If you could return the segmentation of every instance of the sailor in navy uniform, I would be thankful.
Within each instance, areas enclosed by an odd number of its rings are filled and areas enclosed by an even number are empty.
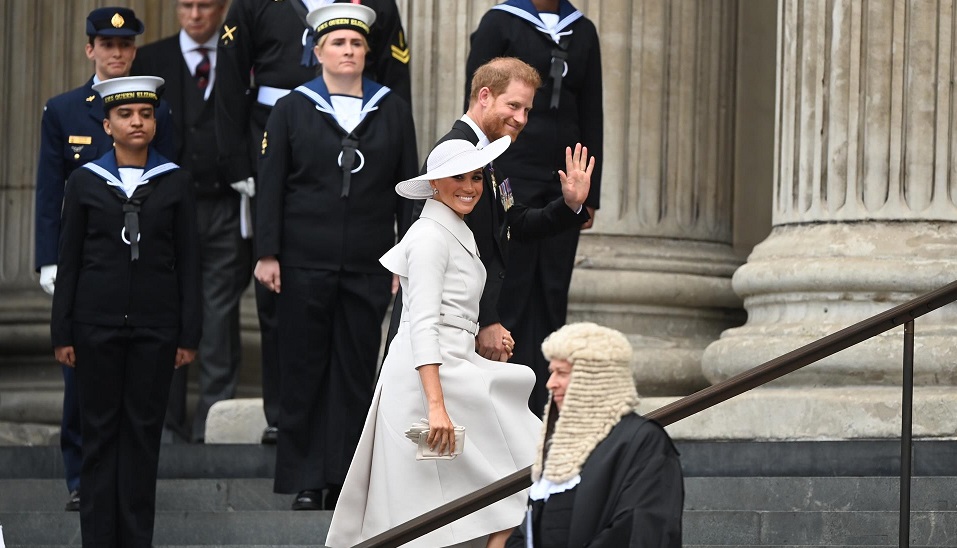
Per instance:
[[[89,38],[86,48],[87,57],[94,62],[94,76],[82,86],[50,99],[44,107],[36,186],[35,213],[35,259],[41,287],[52,296],[57,275],[57,247],[60,230],[60,218],[64,195],[64,184],[74,170],[112,150],[113,140],[103,130],[104,113],[102,99],[92,88],[94,84],[116,77],[128,75],[135,53],[135,37],[144,31],[144,25],[129,8],[106,7],[93,10],[86,19],[86,32]],[[80,422],[73,369],[64,366],[64,397],[60,439],[68,490],[72,493],[65,509],[75,511],[79,509],[81,446]],[[157,107],[157,135],[153,145],[163,154],[174,154],[175,144],[169,108],[164,102]]]
[[[557,171],[563,167],[565,148],[581,142],[597,160],[585,206],[591,219],[582,227],[587,229],[593,223],[600,196],[603,121],[601,59],[598,36],[594,25],[566,0],[509,0],[487,11],[472,37],[466,72],[468,92],[474,70],[492,58],[503,56],[517,57],[537,69],[543,81],[534,98],[534,105],[522,135],[495,164],[508,175],[515,200],[530,207],[542,207],[562,195]],[[535,370],[538,379],[530,401],[530,409],[541,414],[547,399],[547,363],[538,348],[545,337],[566,323],[568,292],[580,231],[566,231],[552,237],[534,241],[513,242],[509,255],[507,270],[498,305],[502,323],[517,341],[512,361],[529,365]]]
[[[279,493],[297,493],[293,510],[333,509],[351,460],[372,398],[382,321],[391,297],[392,276],[377,260],[396,243],[395,223],[404,234],[408,203],[393,192],[394,183],[414,176],[418,171],[412,117],[408,103],[386,87],[362,77],[365,38],[376,14],[369,7],[353,4],[332,4],[309,13],[317,38],[316,54],[323,66],[322,75],[300,86],[277,102],[271,113],[262,139],[256,225],[257,279],[266,289],[277,293],[280,352],[280,413],[274,490]],[[328,490],[323,504],[321,490]]]
[[[255,173],[266,120],[275,102],[294,88],[314,78],[317,73],[317,63],[312,51],[314,35],[306,20],[308,12],[324,5],[331,4],[332,0],[233,0],[220,33],[217,66],[216,130],[221,164],[228,180],[234,187],[250,196],[255,195]],[[367,56],[365,76],[387,87],[411,104],[411,89],[409,69],[410,51],[394,0],[362,0],[361,4],[371,7],[376,13],[376,23],[368,38],[371,51]],[[275,298],[261,286],[256,286],[256,298],[261,334],[264,406],[268,426],[263,436],[263,443],[275,443],[279,410],[278,393],[278,335],[276,331]]]
[[[75,369],[83,434],[80,517],[83,547],[151,547],[160,439],[173,370],[193,360],[201,332],[200,281],[195,208],[191,176],[149,146],[155,132],[154,110],[159,101],[156,89],[164,80],[155,76],[113,78],[95,85],[107,112],[102,127],[115,138],[114,150],[74,171],[67,182],[60,235],[57,288],[53,301],[51,332],[56,360]]]

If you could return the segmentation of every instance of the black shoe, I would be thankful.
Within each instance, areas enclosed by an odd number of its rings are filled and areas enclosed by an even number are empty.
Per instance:
[[[291,507],[295,511],[307,510],[308,511],[322,510],[322,492],[318,490],[305,490],[299,492]]]
[[[267,426],[264,430],[262,434],[261,440],[261,444],[274,445],[277,443],[278,433],[278,428],[274,426]]]
[[[329,511],[335,510],[338,499],[342,490],[342,486],[329,486],[326,491],[326,496],[325,494],[323,509]]]
[[[79,511],[80,507],[80,494],[78,489],[70,493],[68,501],[65,506],[64,511],[74,512]]]

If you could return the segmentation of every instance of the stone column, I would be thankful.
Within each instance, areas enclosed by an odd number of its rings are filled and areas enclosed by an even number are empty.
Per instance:
[[[645,395],[682,395],[707,385],[699,365],[703,350],[725,329],[741,323],[740,302],[731,289],[730,277],[740,262],[732,251],[732,208],[737,1],[706,2],[654,0],[605,0],[585,3],[586,14],[597,24],[602,43],[605,108],[605,149],[602,202],[594,228],[583,234],[570,294],[569,320],[591,320],[625,331],[636,350],[634,365],[639,394]]]
[[[773,226],[772,234],[754,249],[746,264],[734,274],[733,288],[743,299],[749,316],[746,325],[728,331],[704,353],[704,373],[712,383],[722,380],[951,281],[957,277],[957,210],[954,200],[957,147],[953,134],[956,113],[954,88],[954,2],[817,2],[779,2],[779,16]],[[902,328],[846,350],[778,381],[775,388],[760,389],[737,402],[720,405],[710,418],[710,437],[878,437],[899,435]],[[957,408],[955,350],[957,308],[950,306],[916,321],[915,433],[926,435],[953,435]]]

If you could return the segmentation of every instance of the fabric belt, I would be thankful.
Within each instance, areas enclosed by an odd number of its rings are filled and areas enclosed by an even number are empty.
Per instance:
[[[277,88],[263,85],[258,87],[257,102],[267,106],[273,107],[278,100],[291,92],[289,89]]]
[[[477,336],[479,331],[479,325],[476,323],[460,317],[444,313],[440,315],[439,325],[443,325],[458,328],[470,333],[474,336]]]

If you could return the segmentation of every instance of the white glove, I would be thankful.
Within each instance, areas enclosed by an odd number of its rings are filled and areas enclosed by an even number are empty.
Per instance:
[[[249,239],[253,237],[253,225],[250,199],[255,196],[255,182],[253,176],[246,179],[229,184],[232,188],[241,194],[240,213],[240,225],[242,238]]]
[[[414,443],[418,444],[422,433],[427,433],[429,429],[428,419],[421,418],[418,422],[412,424],[412,426],[405,433],[406,437]]]
[[[52,295],[54,294],[56,274],[57,274],[57,265],[53,264],[54,265],[47,265],[41,266],[39,282],[41,287],[47,294]]]
[[[231,188],[232,188],[244,196],[251,198],[255,196],[255,181],[253,177],[248,177],[247,179],[238,181],[230,184]]]

